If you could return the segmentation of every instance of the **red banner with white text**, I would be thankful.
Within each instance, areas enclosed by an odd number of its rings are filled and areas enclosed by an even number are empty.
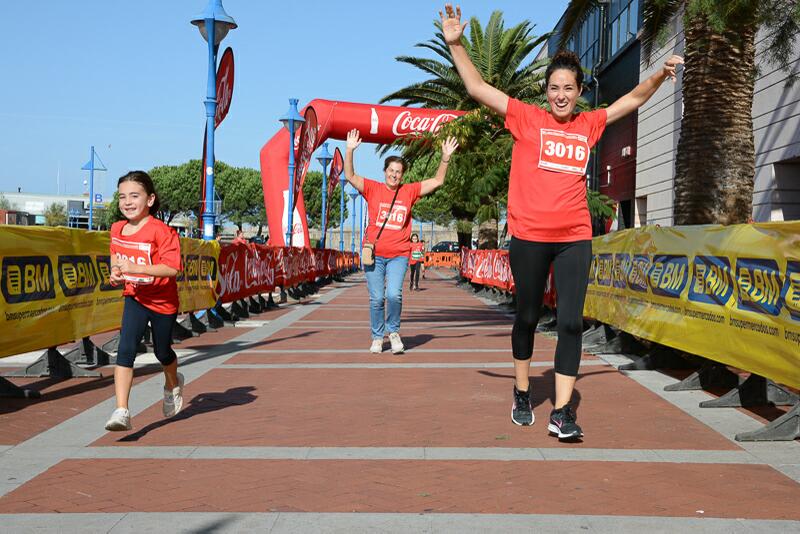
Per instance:
[[[476,250],[461,248],[461,267],[460,272],[461,276],[476,284],[482,285],[513,293],[515,292],[515,285],[510,266],[508,250]],[[552,266],[543,298],[543,304],[551,308],[555,307],[556,301],[555,286],[553,278]]]

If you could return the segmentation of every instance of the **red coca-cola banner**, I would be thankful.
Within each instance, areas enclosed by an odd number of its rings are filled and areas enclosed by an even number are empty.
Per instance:
[[[343,172],[344,167],[342,154],[338,147],[335,149],[329,173],[327,188],[326,210],[325,219],[327,222],[327,226],[330,227],[330,217],[329,217],[333,200],[333,194]]]
[[[508,251],[502,250],[474,250],[461,248],[461,265],[460,272],[461,276],[476,284],[487,286],[514,293],[515,285],[509,262]],[[553,308],[556,303],[556,297],[552,266],[545,291],[543,302],[546,306]]]
[[[352,103],[315,99],[303,109],[313,108],[317,119],[317,131],[313,143],[306,143],[311,153],[323,142],[330,138],[344,140],[349,129],[359,129],[364,142],[386,144],[401,138],[418,136],[426,132],[436,133],[443,124],[462,115],[463,111],[410,108]],[[288,185],[287,174],[289,143],[288,132],[282,128],[261,148],[260,157],[264,198],[270,232],[270,245],[282,247],[285,243],[287,212],[286,199]],[[292,243],[309,243],[307,224],[303,198],[300,193],[295,204],[302,227],[303,239],[292,237]],[[303,145],[297,148],[302,153]]]
[[[357,257],[351,253],[325,249],[317,250],[295,247],[272,247],[250,244],[226,244],[221,247],[219,262],[220,267],[217,290],[217,296],[223,302],[230,302],[258,294],[272,291],[277,287],[291,287],[303,282],[313,281],[316,277],[333,275],[352,268],[358,263]]]

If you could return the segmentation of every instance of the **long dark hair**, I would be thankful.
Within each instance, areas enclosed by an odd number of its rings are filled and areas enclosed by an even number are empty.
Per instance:
[[[579,90],[583,87],[583,73],[579,57],[572,51],[561,49],[552,58],[546,70],[546,83],[549,84],[549,80],[553,72],[560,69],[570,70],[575,76],[576,82]]]
[[[144,189],[147,195],[154,195],[155,199],[152,206],[149,207],[149,211],[151,215],[155,215],[159,210],[160,206],[160,202],[151,177],[144,171],[136,170],[138,171],[131,171],[119,178],[118,183],[118,188],[124,182],[135,182],[141,185]]]

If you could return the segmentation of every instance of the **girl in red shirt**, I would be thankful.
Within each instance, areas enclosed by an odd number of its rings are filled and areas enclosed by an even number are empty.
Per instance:
[[[555,402],[547,429],[560,439],[575,439],[584,436],[570,403],[580,361],[583,323],[582,315],[591,256],[591,224],[586,198],[585,174],[590,152],[607,125],[636,110],[647,101],[667,78],[675,79],[676,66],[684,61],[678,56],[669,57],[662,69],[605,109],[575,114],[575,108],[583,87],[583,74],[578,57],[573,52],[560,51],[553,57],[546,71],[546,86],[549,111],[514,99],[485,82],[472,63],[461,41],[465,25],[460,22],[461,10],[446,3],[444,15],[440,12],[444,36],[459,74],[471,98],[505,118],[505,125],[514,139],[508,196],[508,227],[512,236],[509,257],[516,288],[517,312],[512,332],[512,348],[515,365],[514,399],[511,416],[514,424],[531,425],[534,420],[530,398],[529,371],[535,333],[550,265],[554,266],[558,316],[558,340],[555,356]]]
[[[408,184],[401,184],[407,163],[401,158],[396,156],[387,157],[384,164],[385,183],[374,181],[355,174],[353,163],[353,153],[361,142],[359,131],[354,129],[347,134],[345,162],[345,174],[347,181],[367,200],[369,220],[364,240],[374,245],[375,263],[364,267],[370,298],[370,319],[372,340],[369,351],[376,354],[382,352],[384,335],[388,331],[392,353],[400,354],[405,351],[399,333],[402,304],[402,287],[409,260],[411,224],[411,208],[419,198],[431,193],[443,184],[450,159],[458,144],[452,136],[442,143],[442,158],[434,178]]]
[[[417,233],[413,233],[411,237],[411,241],[409,261],[410,271],[410,290],[419,290],[419,285],[420,271],[424,261],[424,244],[420,241]]]
[[[171,346],[172,329],[178,313],[178,296],[176,276],[182,270],[179,238],[174,230],[150,214],[159,210],[159,203],[152,180],[144,171],[133,171],[121,177],[118,182],[119,208],[126,220],[113,223],[111,230],[111,270],[110,281],[112,285],[124,284],[124,306],[114,378],[117,407],[104,427],[110,431],[123,431],[132,429],[128,405],[133,376],[133,366],[137,348],[143,337],[146,326],[150,324],[155,355],[163,367],[165,377],[163,413],[166,418],[178,413],[182,407],[183,376],[177,372],[177,357]]]

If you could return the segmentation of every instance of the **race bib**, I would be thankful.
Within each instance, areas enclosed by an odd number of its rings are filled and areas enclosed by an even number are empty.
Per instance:
[[[585,174],[590,152],[587,137],[579,134],[568,133],[558,130],[540,129],[541,143],[538,167],[544,169],[552,171],[573,174]]]
[[[408,208],[403,205],[395,204],[391,211],[391,215],[388,215],[388,212],[391,204],[382,202],[379,206],[379,213],[377,218],[376,225],[380,228],[388,216],[388,220],[386,223],[385,229],[390,230],[401,230],[408,216]]]
[[[152,243],[130,242],[115,237],[111,239],[115,249],[115,254],[118,259],[124,257],[136,265],[152,265],[151,254]],[[123,278],[127,281],[139,284],[152,284],[155,278],[151,276],[128,274],[123,274]]]

